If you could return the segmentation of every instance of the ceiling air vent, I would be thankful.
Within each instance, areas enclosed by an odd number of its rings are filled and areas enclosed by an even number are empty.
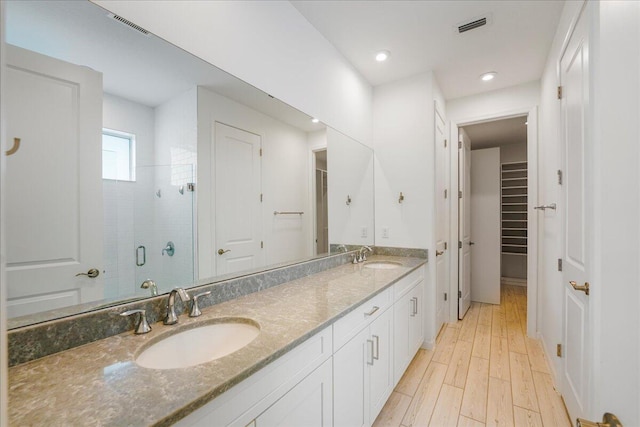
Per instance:
[[[113,14],[109,14],[109,17],[134,30],[147,36],[151,33],[150,32],[130,21],[118,15]]]
[[[463,33],[486,25],[491,24],[491,14],[484,14],[486,15],[479,16],[465,22],[457,24],[455,27],[458,34],[462,34]]]

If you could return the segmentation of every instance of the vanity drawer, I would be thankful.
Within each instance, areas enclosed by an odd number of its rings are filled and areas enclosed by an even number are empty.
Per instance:
[[[394,284],[393,288],[394,292],[394,300],[396,300],[418,283],[424,278],[424,267],[420,267],[407,275]]]
[[[362,304],[345,316],[334,323],[333,326],[334,352],[345,344],[361,330],[391,306],[392,300],[392,288],[390,287]]]

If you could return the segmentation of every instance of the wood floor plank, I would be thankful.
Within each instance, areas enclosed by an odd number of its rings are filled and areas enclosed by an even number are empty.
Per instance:
[[[491,350],[490,355],[490,371],[489,376],[497,378],[507,381],[510,381],[511,373],[510,374],[509,353],[508,342],[507,338],[502,338],[498,336],[492,336]]]
[[[493,307],[495,307],[491,304],[482,304],[480,308],[480,310],[478,320],[478,324],[489,325],[491,325],[493,312]]]
[[[449,426],[456,426],[459,418],[462,399],[463,397],[463,389],[446,384],[444,384],[440,392],[432,417],[430,424],[432,426],[440,426],[444,427]]]
[[[447,365],[431,361],[416,392],[416,393],[402,421],[402,425],[408,427],[420,427],[428,425],[437,401],[438,396],[446,375]]]
[[[466,417],[461,415],[458,420],[458,422],[457,427],[483,427],[486,425],[485,424],[475,420]]]
[[[487,410],[486,426],[514,427],[513,406],[511,392],[511,384],[507,381],[489,377],[488,397]]]
[[[436,346],[432,359],[432,361],[445,364],[448,364],[450,360],[456,345],[458,338],[459,330],[456,328],[447,327],[443,333],[440,342]]]
[[[472,353],[472,356],[488,359],[490,358],[491,336],[491,324],[481,324],[479,323],[477,327]]]
[[[463,389],[465,385],[468,372],[472,349],[472,343],[460,340],[457,343],[450,361],[444,383]]]
[[[527,355],[509,351],[510,365],[513,404],[520,407],[538,412],[539,407],[532,375]]]
[[[544,426],[570,427],[572,425],[568,417],[564,404],[560,395],[555,389],[553,385],[553,380],[549,374],[534,371],[532,374],[540,406],[540,413]]]
[[[458,340],[463,340],[471,343],[474,341],[477,325],[477,316],[475,320],[474,319],[465,322],[463,321],[458,338]]]
[[[489,360],[477,357],[472,357],[470,363],[460,414],[480,422],[484,423],[486,419],[487,400],[489,375]]]
[[[372,426],[373,427],[399,427],[406,412],[411,403],[411,397],[393,391],[392,393],[378,416]]]
[[[550,373],[546,359],[542,344],[539,340],[527,337],[526,336],[525,342],[530,363],[532,371],[536,371],[544,373]]]
[[[509,346],[510,351],[525,354],[527,353],[527,350],[523,333],[519,322],[507,322],[507,331]]]
[[[501,307],[493,310],[492,327],[492,336],[499,336],[505,338],[508,336],[507,331],[506,319],[504,311]]]
[[[514,418],[515,426],[520,427],[543,427],[542,419],[539,413],[515,406],[514,407]]]
[[[433,351],[424,349],[420,349],[416,354],[409,366],[396,386],[395,391],[406,395],[412,397],[414,396],[427,367],[433,356]]]

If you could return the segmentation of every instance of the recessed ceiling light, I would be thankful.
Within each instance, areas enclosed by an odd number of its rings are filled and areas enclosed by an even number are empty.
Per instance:
[[[377,52],[375,57],[376,61],[381,62],[385,61],[389,58],[390,54],[390,52],[386,50],[385,50]]]
[[[497,73],[492,71],[493,72],[488,72],[481,75],[481,80],[485,81],[490,81],[494,79],[496,77]]]
[[[313,118],[311,119],[312,123],[319,123],[319,119],[315,118]]]

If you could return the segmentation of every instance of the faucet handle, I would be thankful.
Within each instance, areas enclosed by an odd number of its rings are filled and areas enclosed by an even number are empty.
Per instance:
[[[201,315],[202,314],[199,308],[198,303],[198,299],[203,296],[211,295],[211,291],[205,291],[207,292],[200,293],[192,296],[192,301],[191,310],[189,316],[190,317],[197,317]]]
[[[119,314],[124,317],[139,313],[140,313],[140,317],[139,321],[136,326],[134,334],[145,334],[151,331],[151,328],[146,318],[146,310],[142,309],[136,309],[132,310],[129,310]]]

